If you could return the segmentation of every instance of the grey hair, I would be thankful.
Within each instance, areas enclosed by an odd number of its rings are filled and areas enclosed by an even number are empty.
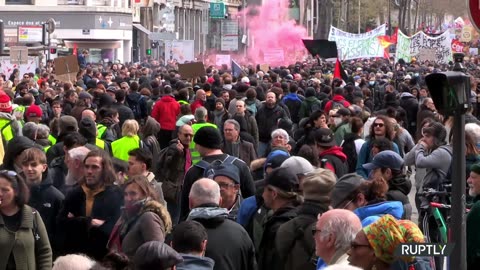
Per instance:
[[[214,180],[206,178],[202,178],[194,182],[192,186],[189,194],[189,198],[192,198],[195,202],[196,205],[199,205],[213,203],[219,205],[221,196],[220,193],[220,188],[218,184]],[[205,182],[208,180],[208,183]]]
[[[232,119],[229,119],[224,122],[224,127],[226,124],[230,124],[234,125],[235,130],[240,131],[240,125],[236,120]]]
[[[208,113],[205,107],[200,107],[196,109],[194,113],[195,120],[199,121],[202,120],[206,120],[207,114]]]
[[[358,228],[354,226],[349,218],[347,218],[343,215],[332,215],[325,223],[322,229],[322,240],[326,240],[329,232],[335,235],[335,250],[340,250],[345,251],[349,249],[352,241],[354,240],[357,234],[361,228]]]
[[[72,149],[68,151],[69,158],[76,160],[83,161],[87,155],[91,150],[86,147],[82,146],[81,147],[77,147]]]
[[[22,129],[23,136],[24,136],[34,141],[35,141],[37,136],[38,130],[39,129],[38,124],[37,124],[33,122],[26,122]]]
[[[271,138],[275,138],[273,137],[278,134],[285,138],[286,138],[287,141],[289,141],[289,136],[288,132],[283,129],[279,128],[280,129],[275,129],[271,134]]]
[[[56,259],[53,266],[52,270],[85,270],[90,269],[94,266],[96,262],[88,257],[82,254],[71,254],[69,255],[61,256]]]
[[[479,125],[475,123],[469,123],[465,125],[465,132],[469,133],[475,140],[476,143],[480,143],[480,125]]]
[[[46,125],[42,124],[38,124],[37,139],[48,139],[50,132],[50,128]]]

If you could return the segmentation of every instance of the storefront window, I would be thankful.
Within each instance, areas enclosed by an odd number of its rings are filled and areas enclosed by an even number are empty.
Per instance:
[[[32,0],[5,0],[5,4],[8,5],[33,5]]]

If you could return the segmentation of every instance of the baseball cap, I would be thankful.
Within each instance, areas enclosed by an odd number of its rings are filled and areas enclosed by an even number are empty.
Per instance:
[[[335,146],[335,142],[332,130],[328,128],[320,128],[315,131],[314,134],[315,141],[318,145],[326,147],[330,147]]]
[[[298,190],[298,179],[296,175],[292,172],[286,168],[276,168],[266,177],[265,181],[266,185],[270,185],[280,189],[287,192],[292,192]]]
[[[363,177],[355,173],[349,173],[351,174],[346,174],[339,179],[338,180],[333,189],[331,196],[331,206],[334,208],[338,208],[342,202],[343,202],[365,181]]]
[[[273,169],[277,168],[281,166],[285,160],[289,158],[289,153],[283,150],[273,150],[267,157],[264,166],[264,171],[269,167],[273,168]]]
[[[288,158],[282,163],[281,168],[285,168],[292,172],[296,175],[305,175],[314,171],[314,168],[309,161],[302,157],[297,156],[293,156]]]
[[[393,170],[401,170],[403,166],[404,162],[403,158],[400,155],[393,151],[389,150],[384,150],[375,155],[373,159],[370,163],[362,164],[363,168],[369,170],[373,170],[379,168],[389,168]]]
[[[25,113],[26,117],[42,117],[42,115],[43,113],[41,108],[37,105],[32,105],[30,106],[29,106]]]
[[[336,113],[332,116],[337,117],[346,116],[350,116],[351,114],[350,110],[347,108],[342,108],[338,109]]]

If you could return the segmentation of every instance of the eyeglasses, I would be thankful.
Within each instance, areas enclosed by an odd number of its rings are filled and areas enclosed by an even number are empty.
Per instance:
[[[218,183],[218,184],[221,190],[222,189],[228,189],[230,187],[235,187],[235,184],[222,183]]]
[[[350,246],[352,250],[355,249],[362,247],[366,247],[371,248],[371,246],[366,244],[358,244],[354,242],[353,243],[352,241]]]
[[[384,127],[384,124],[382,123],[374,123],[374,125],[373,123],[374,127]]]

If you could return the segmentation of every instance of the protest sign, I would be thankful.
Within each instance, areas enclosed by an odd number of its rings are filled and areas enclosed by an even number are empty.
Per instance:
[[[434,48],[420,48],[419,51],[419,53],[416,58],[418,59],[416,60],[422,62],[429,61],[436,61],[436,49]]]
[[[264,54],[264,62],[268,64],[273,65],[280,64],[284,62],[284,50],[282,49],[268,49],[263,52]]]
[[[399,30],[398,33],[398,39],[396,57],[397,63],[399,59],[403,59],[408,62],[410,61],[412,57],[418,57],[421,49],[435,49],[435,58],[434,62],[441,63],[447,63],[452,60],[451,43],[451,38],[448,32],[446,32],[436,37],[431,37],[427,35],[423,32],[419,32],[412,36],[408,37]]]
[[[345,60],[356,59],[361,58],[380,57],[384,57],[384,49],[381,44],[377,37],[385,35],[386,31],[385,24],[373,30],[365,33],[360,34],[356,34],[345,32],[332,26],[330,30],[329,39],[327,40],[336,42],[339,53],[338,55],[340,59]]]
[[[54,60],[55,72],[55,78],[59,80],[59,81],[70,82],[76,78],[77,73],[79,70],[78,60],[76,55],[70,55],[68,56],[55,58]]]
[[[194,61],[194,40],[165,40],[165,58],[167,61],[171,61],[175,60],[178,63],[182,64],[188,61]]]
[[[218,54],[216,56],[216,66],[219,66],[226,65],[227,67],[230,66],[231,62],[231,57],[230,55]]]
[[[204,64],[201,62],[196,62],[192,63],[180,64],[178,66],[178,71],[182,78],[183,79],[188,79],[195,78],[200,76],[204,76],[206,74],[205,71]]]
[[[464,47],[463,43],[456,39],[453,39],[452,42],[452,51],[455,52],[463,52],[464,48]]]

